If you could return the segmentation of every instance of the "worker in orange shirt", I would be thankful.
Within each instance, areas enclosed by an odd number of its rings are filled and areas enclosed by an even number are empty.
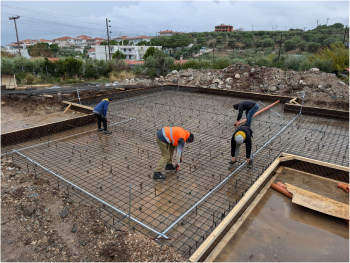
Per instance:
[[[165,179],[167,175],[163,175],[161,172],[164,166],[166,171],[178,171],[182,160],[182,151],[186,143],[192,143],[194,139],[194,135],[191,133],[180,127],[165,127],[157,131],[156,136],[156,140],[160,149],[161,153],[161,158],[156,169],[154,173],[153,179]],[[172,163],[172,159],[175,147],[176,147],[176,163],[175,167]]]

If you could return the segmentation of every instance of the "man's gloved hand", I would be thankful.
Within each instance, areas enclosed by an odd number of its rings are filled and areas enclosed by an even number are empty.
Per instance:
[[[178,172],[179,170],[180,165],[178,163],[176,166],[175,172]]]

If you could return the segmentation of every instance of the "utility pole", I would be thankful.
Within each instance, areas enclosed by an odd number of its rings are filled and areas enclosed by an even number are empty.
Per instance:
[[[283,33],[281,33],[281,37],[280,44],[279,53],[278,60],[280,60],[281,46],[282,41],[282,37]]]
[[[252,26],[252,32],[253,30],[253,24]]]
[[[327,18],[327,21],[326,26],[328,26],[328,22],[329,18]]]
[[[347,30],[347,25],[346,25],[344,34],[343,45],[345,43],[345,39]]]
[[[276,32],[277,30],[277,24],[275,30]]]
[[[317,23],[317,28],[318,26],[318,22],[320,20],[316,20],[318,21],[315,23]]]
[[[308,27],[304,27],[304,31],[305,33],[305,29]]]
[[[273,25],[272,27],[272,32],[273,30]]]
[[[105,51],[106,61],[107,63],[107,58],[106,45],[104,45],[105,47]]]
[[[21,55],[21,53],[19,43],[18,35],[16,23],[16,19],[19,19],[20,17],[21,16],[17,16],[15,17],[10,17],[9,20],[14,20],[15,27],[16,31],[17,41],[20,57]]]
[[[288,31],[286,29],[288,28],[286,27],[285,26],[285,31]]]
[[[109,31],[109,27],[108,29],[109,25],[108,27],[108,20],[109,22],[111,21],[106,18],[106,22],[107,32],[108,44],[108,48],[109,60],[111,60],[110,48],[109,33],[112,33],[110,32]]]

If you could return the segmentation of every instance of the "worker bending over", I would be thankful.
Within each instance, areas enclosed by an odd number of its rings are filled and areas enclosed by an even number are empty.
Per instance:
[[[103,99],[93,110],[94,115],[98,118],[98,132],[103,131],[104,131],[105,134],[110,134],[113,132],[108,131],[107,128],[107,123],[108,121],[107,116],[107,112],[109,104],[111,100],[112,99],[105,98],[107,99]],[[103,125],[104,129],[101,129],[101,122],[103,122]]]
[[[243,101],[241,102],[233,105],[233,108],[240,111],[239,112],[237,117],[237,121],[234,123],[234,127],[237,127],[238,123],[241,119],[243,114],[243,111],[245,111],[247,120],[245,126],[251,127],[252,120],[253,116],[259,109],[259,104],[255,102],[251,101]]]
[[[153,179],[164,179],[167,177],[161,173],[162,169],[166,164],[165,170],[172,171],[178,171],[182,160],[182,151],[186,143],[192,143],[194,139],[194,135],[191,133],[180,127],[165,127],[157,131],[156,136],[156,140],[160,149],[161,153],[161,158],[156,169],[154,173]],[[172,159],[175,147],[176,147],[176,164],[174,167],[172,164]]]
[[[228,164],[232,165],[236,162],[236,158],[238,158],[241,144],[245,143],[246,145],[246,156],[248,165],[251,165],[253,160],[252,145],[252,131],[249,127],[243,126],[237,129],[233,135],[231,141],[231,152],[232,160]]]

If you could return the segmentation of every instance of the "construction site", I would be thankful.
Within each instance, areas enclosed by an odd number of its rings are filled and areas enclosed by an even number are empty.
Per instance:
[[[160,247],[170,247],[188,261],[349,261],[348,207],[349,203],[348,193],[337,187],[338,183],[349,184],[349,111],[303,106],[305,93],[301,92],[294,96],[265,94],[241,91],[212,89],[196,87],[185,87],[177,84],[152,87],[138,87],[124,91],[108,92],[108,97],[113,99],[108,108],[108,128],[113,134],[107,135],[97,132],[97,119],[92,113],[93,108],[102,100],[102,96],[89,95],[61,102],[66,112],[75,110],[80,116],[65,120],[5,133],[1,135],[2,161],[14,163],[23,171],[37,179],[44,179],[73,202],[88,207],[97,212],[99,219],[104,226],[124,233],[137,232],[157,242]],[[180,171],[167,174],[166,180],[154,180],[152,176],[160,158],[160,152],[155,137],[156,131],[164,127],[182,127],[195,135],[194,142],[185,146]],[[231,137],[235,130],[233,124],[238,116],[232,105],[249,99],[258,103],[261,111],[254,117],[251,128],[253,132],[252,148],[254,161],[251,167],[247,166],[244,146],[233,168],[228,169],[231,153]],[[332,214],[325,212],[323,204],[319,210],[294,203],[298,188],[337,202]],[[293,200],[269,187],[277,181],[287,185],[289,192],[293,192]],[[300,240],[307,235],[308,239]]]

